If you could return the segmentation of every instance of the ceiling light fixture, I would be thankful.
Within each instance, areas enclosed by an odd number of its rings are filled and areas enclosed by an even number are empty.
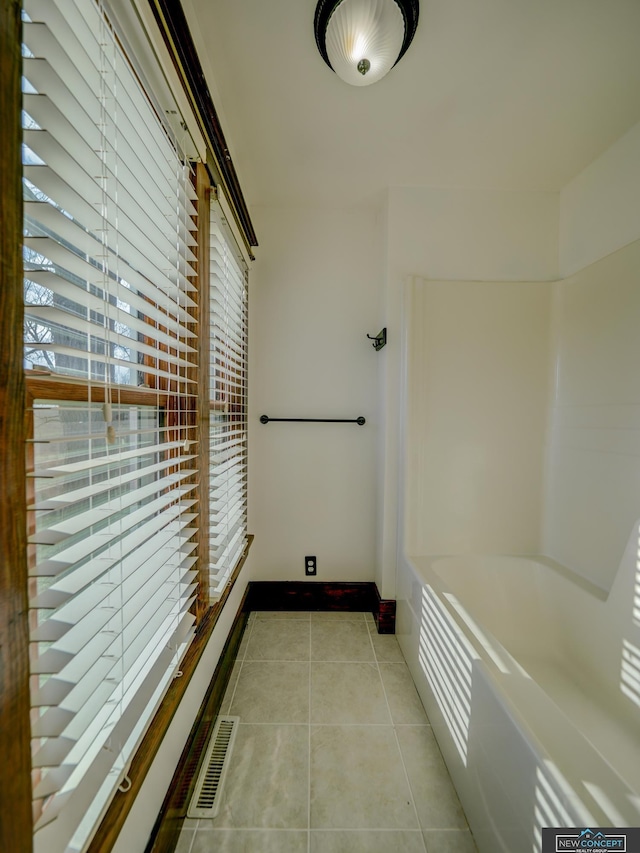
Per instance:
[[[411,43],[418,24],[419,6],[418,0],[319,0],[316,9],[314,24],[316,42],[320,53],[327,65],[344,81],[354,86],[365,86],[376,82],[386,75],[405,53]]]

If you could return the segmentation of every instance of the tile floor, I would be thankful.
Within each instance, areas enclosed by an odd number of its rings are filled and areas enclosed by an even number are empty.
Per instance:
[[[422,853],[475,853],[476,849],[463,812],[395,637],[378,635],[370,613],[270,613],[252,613],[220,712],[241,717],[218,817],[212,820],[187,820],[182,831],[176,853]]]

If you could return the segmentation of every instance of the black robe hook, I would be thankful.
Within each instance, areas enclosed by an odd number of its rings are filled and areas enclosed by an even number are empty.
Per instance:
[[[374,341],[373,346],[376,351],[380,350],[386,345],[387,341],[387,330],[385,326],[376,336],[372,336],[367,333],[367,338]]]

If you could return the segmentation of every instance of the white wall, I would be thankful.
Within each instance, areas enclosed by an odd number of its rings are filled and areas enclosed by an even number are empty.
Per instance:
[[[304,555],[314,554],[318,559],[317,581],[368,581],[374,579],[376,460],[378,417],[378,356],[365,336],[379,331],[381,268],[380,226],[374,209],[275,209],[257,207],[251,212],[261,244],[250,280],[250,333],[249,530],[256,536],[253,548],[253,578],[260,580],[304,580]],[[367,425],[339,424],[259,424],[261,413],[276,417],[367,418]]]
[[[419,275],[433,280],[476,281],[525,281],[552,280],[558,278],[558,194],[550,193],[483,191],[410,187],[402,187],[389,190],[389,269],[392,276]]]
[[[410,286],[409,312],[407,429],[405,554],[533,553],[539,549],[548,384],[548,362],[552,285],[548,283],[433,282],[417,279]]]
[[[447,389],[470,383],[451,361],[461,340],[475,375],[494,376],[494,390],[510,386],[506,370],[511,359],[533,379],[531,400],[541,401],[543,365],[557,358],[565,389],[579,381],[570,355],[592,339],[586,352],[598,351],[596,329],[588,324],[597,316],[597,286],[592,282],[590,303],[579,279],[557,285],[556,343],[549,347],[548,285],[537,288],[530,282],[550,282],[573,273],[640,237],[640,125],[636,126],[558,194],[451,190],[411,187],[389,189],[381,217],[369,211],[256,209],[253,213],[262,246],[252,275],[251,526],[256,535],[256,578],[301,578],[303,554],[319,552],[320,579],[376,579],[383,597],[394,597],[398,538],[402,430],[401,393],[403,377],[403,285],[410,274],[432,280],[440,320],[429,328],[429,350],[443,368],[431,393],[438,404],[440,434],[447,432],[447,418],[468,423],[468,435],[451,436],[451,453],[475,434],[484,436],[485,470],[499,466],[502,497],[490,518],[476,496],[477,515],[466,533],[466,548],[495,546],[498,541],[498,506],[508,512],[506,496],[517,478],[532,485],[527,497],[516,489],[519,518],[530,508],[530,523],[512,526],[503,547],[519,551],[536,545],[576,562],[579,549],[558,534],[566,502],[585,485],[560,449],[559,411],[566,409],[563,396],[551,413],[544,508],[539,482],[540,418],[548,407],[493,406],[490,385],[481,400],[458,393],[448,398]],[[283,415],[356,413],[353,405],[369,419],[366,438],[321,427],[258,426],[257,418],[263,411]],[[530,442],[509,439],[509,466],[494,455],[498,445],[489,440],[489,426],[502,423],[526,410],[532,414]],[[605,311],[634,312],[621,281],[636,268],[631,255],[614,268],[601,267],[602,288],[613,276],[621,279]],[[465,288],[484,329],[469,316],[464,329],[456,320],[455,306]],[[384,325],[388,327],[389,343],[383,352],[374,355],[363,335]],[[615,349],[604,345],[600,368],[620,375]],[[455,544],[451,517],[441,528],[440,546]],[[308,341],[327,334],[332,338],[331,348],[313,348]],[[519,288],[516,303],[505,303],[500,288]],[[522,331],[509,342],[504,334],[511,310],[513,327]],[[594,512],[576,515],[586,524],[596,531]],[[483,336],[501,344],[496,351],[482,345]],[[539,302],[529,320],[527,302],[535,296]],[[475,423],[465,402],[474,399]],[[485,282],[487,286],[482,292],[469,282]],[[487,332],[501,317],[506,325]],[[372,541],[375,545],[375,575],[372,571]],[[527,368],[523,342],[532,358]],[[545,519],[544,536],[539,532],[541,515]],[[444,463],[438,476],[444,484]],[[379,427],[376,446],[372,434]]]
[[[384,498],[384,514],[378,523],[383,536],[377,552],[376,578],[384,597],[394,597],[398,546],[398,502],[403,499],[399,487],[401,466],[403,355],[403,285],[409,275],[416,275],[443,282],[443,293],[447,287],[446,281],[512,282],[552,281],[558,276],[558,195],[554,193],[471,191],[411,187],[389,189],[387,204],[387,240],[384,290],[385,322],[389,329],[389,345],[384,352],[387,380],[382,389],[385,414],[382,494]],[[455,322],[453,317],[446,321],[450,329]]]

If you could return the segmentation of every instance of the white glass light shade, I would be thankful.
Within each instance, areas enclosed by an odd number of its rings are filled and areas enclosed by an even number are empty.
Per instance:
[[[403,15],[395,0],[342,0],[329,19],[326,31],[326,50],[332,68],[340,78],[351,85],[362,86],[370,85],[385,76],[395,63],[401,51],[405,32]],[[358,69],[358,63],[367,59],[371,66],[364,75]]]

